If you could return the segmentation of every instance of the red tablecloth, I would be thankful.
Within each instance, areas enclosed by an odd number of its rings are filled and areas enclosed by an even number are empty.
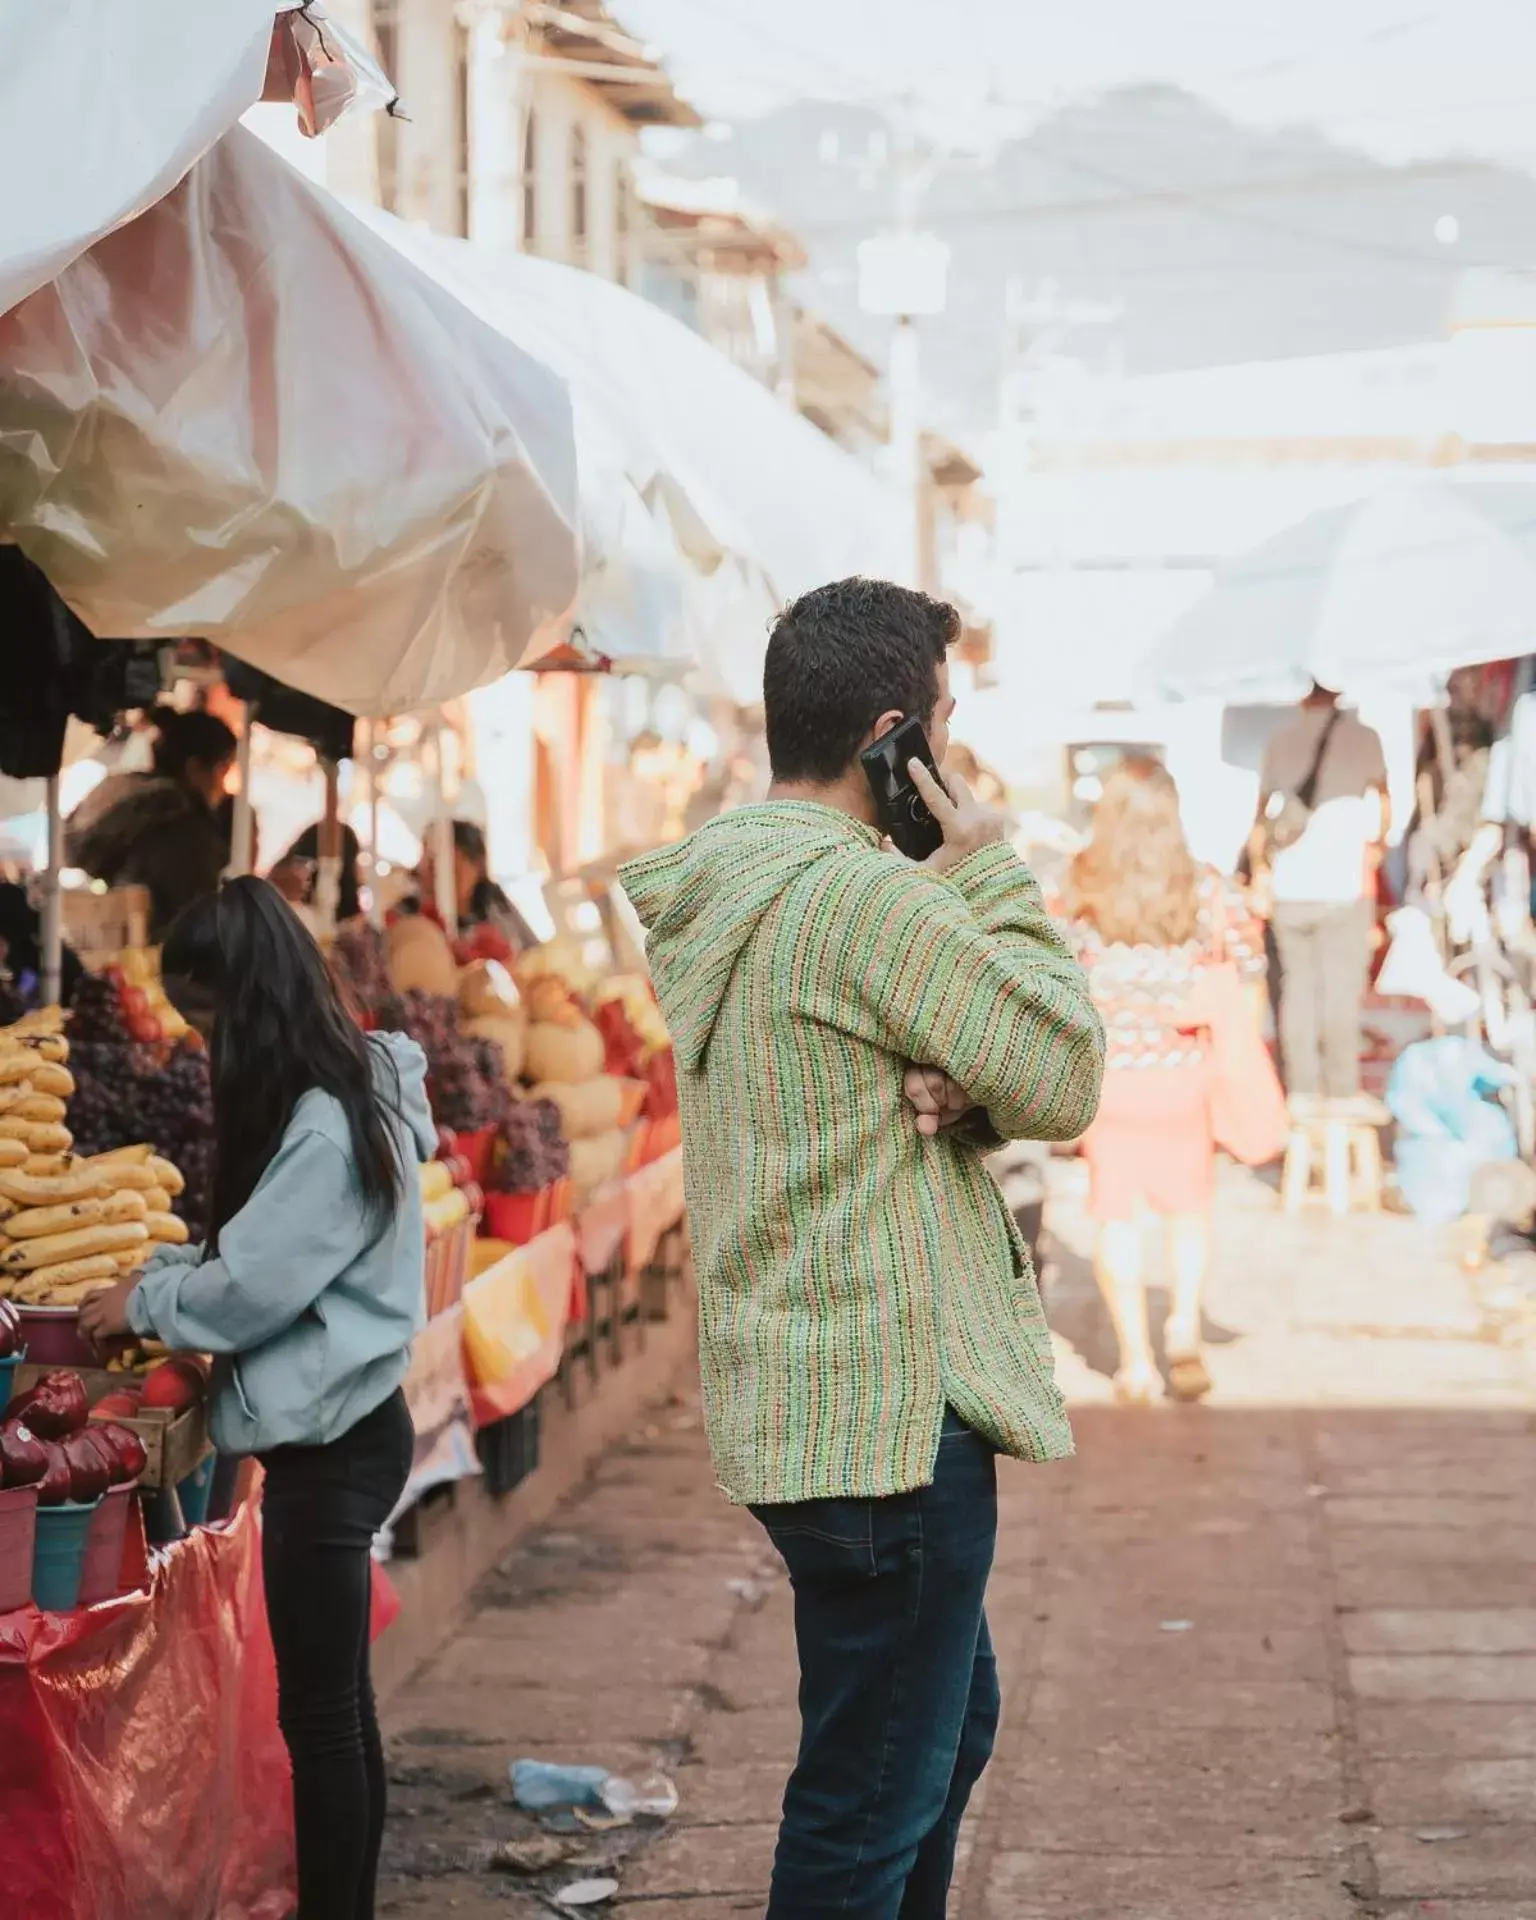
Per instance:
[[[29,1920],[280,1920],[292,1907],[290,1786],[287,1762],[275,1718],[275,1683],[261,1592],[258,1511],[247,1506],[226,1530],[200,1530],[156,1559],[150,1590],[92,1609],[57,1616],[30,1609],[0,1617],[0,1912]]]

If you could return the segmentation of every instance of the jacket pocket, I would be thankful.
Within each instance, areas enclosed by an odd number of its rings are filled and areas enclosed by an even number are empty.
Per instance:
[[[229,1385],[243,1418],[253,1427],[257,1424],[257,1414],[246,1389],[239,1355],[229,1357]]]

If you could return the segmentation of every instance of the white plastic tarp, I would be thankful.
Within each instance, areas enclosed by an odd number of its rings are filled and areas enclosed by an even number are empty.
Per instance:
[[[1350,693],[1391,690],[1425,695],[1434,678],[1463,666],[1520,656],[1536,649],[1536,483],[1498,479],[1396,482],[1352,503],[1311,514],[1221,568],[1208,592],[1168,632],[1140,668],[1137,691],[1145,698],[1281,701],[1297,698],[1315,680]]]
[[[572,393],[584,476],[599,461],[616,461],[649,503],[665,497],[673,532],[698,571],[709,573],[728,555],[760,572],[779,600],[851,573],[890,574],[904,572],[903,519],[893,494],[843,450],[691,330],[643,298],[597,276],[523,254],[480,252],[469,243],[426,232],[370,208],[357,211],[398,248],[495,326],[563,375]]]
[[[234,128],[164,198],[0,319],[0,530],[29,553],[92,632],[111,638],[201,636],[298,688],[358,713],[401,712],[455,696],[501,675],[564,634],[577,588],[576,467],[569,396],[557,375],[472,313],[243,128]]]
[[[0,285],[0,314],[52,279],[95,240],[140,213],[171,189],[198,157],[234,124],[262,91],[275,12],[274,0],[217,0],[217,4],[183,8],[158,0],[0,0]]]

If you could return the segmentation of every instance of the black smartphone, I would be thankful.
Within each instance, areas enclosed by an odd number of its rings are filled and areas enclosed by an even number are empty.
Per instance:
[[[943,842],[942,829],[914,783],[908,768],[913,758],[922,761],[942,788],[942,782],[921,722],[909,716],[862,753],[861,762],[874,799],[881,828],[901,853],[918,862],[927,859]]]

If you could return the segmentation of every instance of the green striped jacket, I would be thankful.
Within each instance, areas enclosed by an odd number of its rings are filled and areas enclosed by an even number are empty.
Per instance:
[[[706,1419],[718,1477],[725,1494],[743,1504],[899,1493],[931,1482],[946,1404],[1006,1453],[1038,1461],[1070,1454],[1071,1434],[1054,1378],[1050,1340],[1029,1258],[982,1155],[998,1138],[1073,1139],[1094,1116],[1103,1068],[1103,1033],[1082,973],[1048,918],[1029,869],[1004,845],[982,850],[943,878],[880,848],[878,833],[841,811],[799,801],[750,807],[718,817],[686,841],[625,866],[621,880],[648,932],[648,961],[677,1052],[688,1210],[699,1287],[701,1365]],[[967,1091],[990,1122],[923,1138],[901,1092],[907,1062],[938,1066]]]

